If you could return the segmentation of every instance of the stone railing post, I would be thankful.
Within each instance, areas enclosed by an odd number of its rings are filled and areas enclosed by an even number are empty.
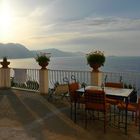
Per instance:
[[[49,85],[48,74],[48,69],[40,69],[39,72],[39,88],[40,94],[47,94],[48,92]]]
[[[102,84],[102,72],[98,72],[92,71],[91,74],[91,85],[96,86],[101,86]]]
[[[10,88],[11,86],[10,73],[10,68],[0,68],[0,88]]]

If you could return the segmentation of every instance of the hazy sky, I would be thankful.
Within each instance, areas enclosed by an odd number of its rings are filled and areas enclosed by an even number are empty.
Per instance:
[[[55,48],[66,51],[83,51],[88,52],[92,50],[100,50],[104,51],[106,55],[140,55],[140,0],[0,0],[0,42],[3,43],[13,42],[14,43],[20,43],[26,46],[30,50],[34,49]]]

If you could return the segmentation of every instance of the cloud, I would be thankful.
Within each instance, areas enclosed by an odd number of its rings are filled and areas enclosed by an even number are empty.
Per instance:
[[[140,19],[117,18],[113,17],[109,18],[110,17],[104,18],[97,18],[90,17],[78,20],[74,20],[67,22],[61,22],[47,26],[42,26],[42,31],[43,29],[46,34],[42,35],[34,36],[29,40],[38,43],[47,48],[48,47],[59,47],[60,49],[67,50],[79,50],[88,51],[92,49],[98,49],[103,50],[109,55],[132,55],[136,54],[138,55],[139,46],[140,42],[139,37],[140,39]],[[124,50],[128,50],[125,53]]]
[[[104,50],[109,54],[117,54],[115,53],[121,54],[125,49],[132,50],[132,45],[136,50],[136,55],[139,49],[140,52],[139,43],[140,45],[140,18],[138,14],[138,4],[134,3],[128,2],[126,7],[126,0],[123,2],[120,0],[117,1],[113,0],[106,0],[106,2],[101,2],[102,0],[55,0],[43,0],[34,2],[34,0],[31,0],[27,3],[23,1],[15,0],[10,5],[14,5],[15,15],[15,22],[14,20],[16,26],[11,29],[12,31],[11,36],[16,38],[16,42],[21,42],[26,45],[33,48],[37,48],[58,47],[64,50],[76,50],[89,51],[90,49],[97,48]],[[122,4],[120,8],[120,3],[124,3]],[[121,12],[119,12],[119,7],[120,9]],[[128,3],[131,3],[130,6]]]
[[[116,33],[121,35],[123,31],[124,33],[128,32],[135,31],[137,32],[140,31],[140,19],[130,19],[112,18],[85,18],[87,19],[77,20],[73,20],[68,22],[64,22],[46,25],[40,27],[40,31],[44,31],[43,39],[46,35],[46,38],[52,37],[61,38],[67,39],[71,40],[72,39],[74,40],[78,38],[84,39],[83,38],[87,39],[94,38],[100,38],[110,35],[111,33],[114,34]],[[38,35],[35,39],[39,38],[39,40],[42,36]],[[64,39],[63,41],[65,41]]]

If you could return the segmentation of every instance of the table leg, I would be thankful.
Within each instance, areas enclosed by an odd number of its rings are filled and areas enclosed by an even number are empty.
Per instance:
[[[125,113],[125,133],[127,136],[127,121],[128,111],[127,107],[128,109],[128,98],[125,99],[126,104]]]
[[[76,124],[76,102],[74,102],[74,109],[75,107],[74,112],[74,121]]]

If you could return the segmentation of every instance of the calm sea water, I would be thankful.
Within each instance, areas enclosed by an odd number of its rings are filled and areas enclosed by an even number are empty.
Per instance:
[[[100,68],[104,71],[109,72],[119,72],[117,71],[126,72],[140,72],[140,57],[107,57],[106,60],[104,67]],[[85,71],[90,70],[92,69],[87,64],[86,58],[84,57],[52,57],[50,62],[48,66],[49,69],[58,70],[87,70]],[[34,58],[29,58],[25,59],[11,59],[10,62],[11,62],[10,67],[13,68],[24,68],[39,69],[40,67],[37,62],[36,62]]]

